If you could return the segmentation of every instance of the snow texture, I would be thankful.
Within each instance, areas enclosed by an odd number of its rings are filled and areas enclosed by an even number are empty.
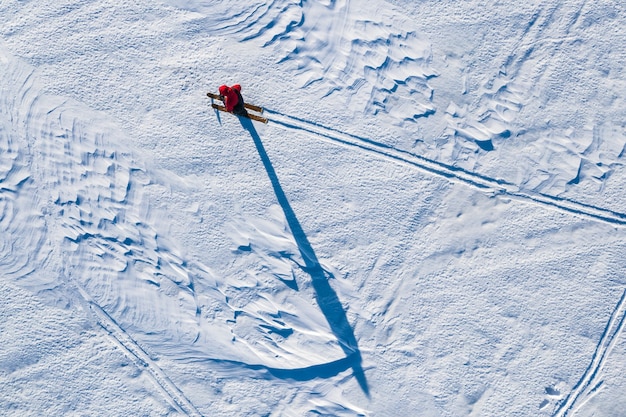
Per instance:
[[[0,1],[0,292],[0,415],[231,416],[622,416],[626,414],[626,258],[626,169],[626,7],[622,2],[575,0],[484,2],[384,0],[295,0],[27,1]],[[267,125],[212,110],[205,94],[223,84],[241,83],[245,101],[264,106]]]

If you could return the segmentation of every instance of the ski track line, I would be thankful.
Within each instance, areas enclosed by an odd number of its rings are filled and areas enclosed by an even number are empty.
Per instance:
[[[312,122],[271,110],[265,108],[265,112],[273,116],[268,121],[284,128],[306,132],[345,146],[352,147],[393,160],[398,163],[413,166],[431,174],[443,177],[453,182],[462,183],[485,192],[509,197],[515,199],[545,206],[563,212],[613,225],[626,226],[626,214],[565,198],[521,189],[517,186],[506,181],[471,172],[458,167],[433,160],[374,141],[370,139],[350,134]]]
[[[135,364],[141,370],[147,370],[151,378],[157,387],[161,390],[163,394],[172,404],[177,411],[187,416],[202,417],[202,415],[184,394],[170,379],[149,355],[144,349],[140,347],[137,343],[102,307],[92,300],[88,293],[76,283],[74,283],[83,299],[84,299],[95,316],[99,324],[117,343],[117,344]]]
[[[602,369],[611,351],[617,342],[620,334],[623,330],[626,323],[626,290],[624,290],[622,296],[611,315],[594,353],[590,364],[581,378],[565,400],[556,411],[553,417],[564,417],[575,414],[589,399],[597,393],[603,384],[602,380],[598,381]]]

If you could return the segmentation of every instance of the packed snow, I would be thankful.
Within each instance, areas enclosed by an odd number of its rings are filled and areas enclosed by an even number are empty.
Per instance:
[[[31,1],[0,1],[0,292],[0,415],[13,416],[539,416],[616,417],[626,415],[626,194],[626,6],[622,2],[577,0],[521,1],[289,0]],[[267,125],[213,110],[205,93],[239,82],[246,102],[263,106]]]

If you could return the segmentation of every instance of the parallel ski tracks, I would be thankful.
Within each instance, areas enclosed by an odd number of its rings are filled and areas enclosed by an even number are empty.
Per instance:
[[[181,414],[194,417],[202,417],[202,415],[180,389],[176,386],[159,366],[141,346],[97,303],[92,298],[83,288],[74,283],[77,287],[78,291],[87,304],[94,315],[99,325],[116,341],[118,346],[135,365],[141,370],[146,370],[154,383],[160,390],[165,397],[169,399],[173,407]]]
[[[602,385],[601,372],[605,363],[616,343],[626,323],[626,289],[611,315],[594,353],[590,364],[578,383],[558,408],[553,417],[565,417],[573,414],[598,392]]]
[[[341,145],[354,148],[392,160],[397,163],[415,167],[428,173],[445,178],[453,182],[465,184],[481,191],[495,195],[499,195],[544,206],[548,208],[596,221],[619,226],[626,226],[626,214],[601,207],[566,198],[521,189],[516,185],[506,181],[482,175],[405,151],[397,149],[370,139],[350,134],[328,127],[274,111],[266,109],[266,113],[271,114],[270,122],[284,128],[302,131]]]

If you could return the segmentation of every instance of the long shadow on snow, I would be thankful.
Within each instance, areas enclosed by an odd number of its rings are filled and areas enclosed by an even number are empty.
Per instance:
[[[362,365],[362,359],[358,344],[341,303],[336,293],[330,285],[328,279],[332,275],[323,269],[299,221],[284,192],[259,135],[250,119],[240,118],[241,124],[251,135],[270,180],[278,201],[282,208],[289,226],[305,264],[304,270],[311,276],[316,299],[332,331],[345,354],[347,358],[327,364],[315,366],[299,370],[281,371],[274,369],[270,372],[277,376],[281,375],[293,377],[297,379],[310,379],[316,377],[329,377],[351,367],[355,377],[364,393],[369,397],[369,389]]]

